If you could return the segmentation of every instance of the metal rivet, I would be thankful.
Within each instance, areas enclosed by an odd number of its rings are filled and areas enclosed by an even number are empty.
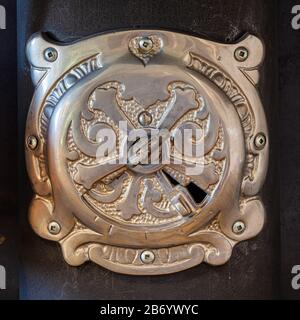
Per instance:
[[[241,62],[246,61],[248,59],[249,53],[248,49],[244,47],[240,47],[236,49],[234,55],[236,60],[240,61]]]
[[[236,234],[240,234],[244,232],[246,228],[245,223],[242,221],[236,221],[233,225],[233,227],[232,228],[234,233]]]
[[[49,232],[53,235],[58,235],[60,233],[61,229],[61,227],[59,223],[55,221],[53,221],[49,223],[48,228]]]
[[[139,49],[143,52],[148,52],[152,50],[153,46],[153,41],[149,38],[145,37],[147,38],[142,38],[139,42]]]
[[[153,119],[151,114],[149,112],[145,111],[143,111],[139,116],[138,118],[139,122],[142,126],[147,126],[151,124]]]
[[[265,135],[262,133],[258,133],[260,134],[257,134],[254,141],[255,145],[255,147],[259,150],[263,149],[265,147],[266,143],[267,140]]]
[[[27,140],[27,145],[31,150],[35,150],[37,148],[38,144],[38,139],[34,136],[29,136]]]
[[[56,61],[58,57],[58,53],[56,49],[54,48],[47,48],[44,52],[44,56],[47,61],[52,62]]]
[[[141,261],[145,264],[150,264],[154,262],[155,258],[155,256],[153,252],[147,250],[142,252],[140,257]]]

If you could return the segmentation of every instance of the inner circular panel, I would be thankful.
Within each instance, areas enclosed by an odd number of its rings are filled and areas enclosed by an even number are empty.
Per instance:
[[[228,156],[225,146],[225,136],[226,128],[215,107],[209,103],[210,99],[208,94],[203,90],[200,81],[189,74],[187,69],[168,65],[148,65],[146,69],[141,65],[113,65],[102,72],[95,84],[94,90],[90,95],[89,101],[83,101],[83,106],[88,106],[90,114],[86,119],[81,111],[74,116],[80,117],[81,129],[70,126],[68,137],[72,142],[69,151],[76,151],[80,157],[74,161],[68,160],[67,165],[69,174],[80,197],[99,215],[119,223],[134,226],[153,226],[178,224],[182,222],[205,209],[205,204],[213,201],[215,192],[220,186],[223,180]],[[196,143],[203,143],[201,156],[197,158],[184,157],[183,163],[175,164],[152,165],[154,170],[143,170],[143,165],[139,164],[140,170],[132,170],[131,166],[127,164],[112,167],[105,176],[100,173],[101,179],[97,179],[93,166],[99,166],[118,155],[123,145],[118,141],[122,134],[118,121],[122,120],[127,122],[129,131],[133,129],[144,129],[138,117],[146,110],[151,116],[151,123],[146,126],[156,130],[168,129],[170,133],[170,142],[166,149],[180,159],[183,150],[172,144],[173,133],[185,128],[190,129],[192,123],[201,130],[203,140]],[[101,141],[104,136],[94,132],[99,125],[104,126],[110,126],[116,136],[116,148],[99,157],[88,157],[73,140],[74,130],[81,130],[85,136],[82,138],[90,142]],[[186,162],[192,170],[194,165],[197,169],[188,174]],[[86,176],[93,182],[85,183]],[[93,139],[88,135],[93,132]],[[150,142],[155,139],[151,137]]]

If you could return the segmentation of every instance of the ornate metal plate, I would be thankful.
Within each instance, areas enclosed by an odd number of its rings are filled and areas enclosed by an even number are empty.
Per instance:
[[[256,236],[263,228],[265,212],[258,194],[265,178],[268,160],[268,134],[263,108],[256,88],[259,78],[259,69],[264,57],[263,43],[253,35],[248,35],[236,44],[222,44],[178,33],[158,30],[132,30],[101,35],[68,45],[49,42],[40,34],[34,35],[28,43],[27,52],[34,84],[36,88],[28,116],[26,136],[26,154],[28,170],[35,194],[30,209],[30,221],[35,232],[44,238],[60,242],[65,260],[72,266],[78,266],[90,260],[115,272],[138,275],[153,275],[177,272],[205,262],[212,265],[220,265],[227,262],[235,245],[239,242]],[[183,136],[184,129],[192,133],[187,138],[193,148],[186,152],[188,143],[176,144],[177,136]],[[159,161],[155,163],[143,161],[156,151]],[[162,161],[163,150],[171,157],[169,162]],[[114,143],[107,139],[105,132],[113,132]],[[146,132],[146,136],[129,136],[140,131]],[[202,153],[195,156],[194,149],[201,146]],[[119,161],[125,153],[125,162]],[[202,170],[191,170],[197,166]]]

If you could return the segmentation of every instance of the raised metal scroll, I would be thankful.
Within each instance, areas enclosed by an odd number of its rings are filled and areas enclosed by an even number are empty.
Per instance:
[[[27,46],[27,54],[31,67],[32,78],[36,88],[28,116],[26,135],[26,154],[28,170],[35,194],[29,212],[32,228],[42,237],[60,243],[65,259],[70,265],[78,266],[90,260],[115,272],[137,275],[153,275],[177,272],[205,262],[212,265],[220,265],[227,262],[236,243],[256,236],[262,230],[265,214],[259,195],[266,174],[268,159],[268,134],[263,108],[257,90],[259,71],[264,55],[263,43],[256,37],[249,34],[236,44],[222,44],[178,33],[158,30],[133,30],[102,35],[66,45],[50,42],[40,34],[33,35]]]

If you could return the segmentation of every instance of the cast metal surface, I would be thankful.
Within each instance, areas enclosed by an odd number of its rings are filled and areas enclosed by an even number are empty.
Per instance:
[[[35,194],[29,214],[32,227],[41,237],[60,242],[65,260],[72,266],[78,266],[90,260],[115,272],[137,275],[152,275],[174,273],[205,262],[212,265],[221,265],[229,260],[234,246],[239,242],[254,237],[263,229],[265,213],[259,194],[266,174],[268,159],[268,135],[264,111],[256,88],[259,80],[259,68],[264,58],[264,46],[256,36],[248,35],[236,44],[222,44],[178,33],[158,30],[133,30],[101,35],[66,45],[50,42],[40,34],[34,35],[27,44],[27,54],[31,67],[32,79],[36,88],[28,116],[26,135],[26,154],[28,170]],[[112,129],[118,138],[123,134],[117,125],[119,121],[126,121],[129,129],[168,129],[172,137],[185,128],[202,130],[203,134],[197,143],[204,142],[204,155],[192,161],[203,166],[202,174],[187,174],[186,168],[191,162],[164,164],[143,165],[128,153],[128,164],[111,164],[96,154],[103,141],[96,133],[101,129]],[[122,146],[118,139],[117,148],[107,155],[110,160],[118,157]],[[175,155],[181,153],[171,143],[169,147]]]

